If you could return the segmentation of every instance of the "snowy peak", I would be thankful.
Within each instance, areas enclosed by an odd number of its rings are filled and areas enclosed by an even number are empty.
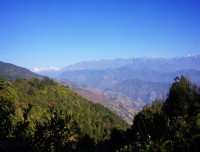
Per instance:
[[[33,68],[33,72],[38,73],[46,71],[59,71],[60,69],[56,67],[50,66],[52,67],[37,67]]]

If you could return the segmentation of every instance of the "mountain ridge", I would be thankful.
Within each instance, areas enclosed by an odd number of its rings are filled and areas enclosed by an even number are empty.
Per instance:
[[[110,60],[100,60],[84,61],[69,65],[64,67],[59,70],[41,71],[36,73],[43,75],[46,75],[54,77],[58,77],[64,72],[68,71],[85,70],[96,70],[115,69],[125,67],[131,68],[137,70],[135,69],[147,68],[151,68],[158,71],[167,72],[174,72],[178,70],[183,70],[183,64],[184,66],[185,64],[184,69],[189,69],[191,68],[195,70],[199,70],[200,68],[200,55],[190,55],[186,56],[179,56],[170,58],[168,57],[139,57],[129,58],[127,59],[121,58]]]
[[[42,78],[42,76],[33,72],[32,72],[29,70],[25,68],[9,63],[7,63],[0,61],[0,76],[1,76],[8,79],[24,78]]]
[[[177,60],[185,60],[190,59],[194,60],[195,59],[199,60],[200,59],[200,55],[190,55],[186,56],[179,56],[170,58],[166,57],[137,57],[125,59],[121,58],[110,60],[102,60],[84,61],[80,62],[67,66],[62,69],[63,71],[67,70],[71,71],[78,70],[89,70],[96,69],[100,70],[107,69],[113,69],[117,68],[122,67],[125,65],[133,64],[135,62],[139,62],[150,61],[154,62],[155,61],[160,61],[164,63],[173,63]],[[95,66],[96,64],[96,68]]]

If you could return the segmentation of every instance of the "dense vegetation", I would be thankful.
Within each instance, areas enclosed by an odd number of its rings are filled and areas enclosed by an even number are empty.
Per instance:
[[[106,151],[131,152],[145,152],[149,151],[154,152],[167,152],[171,151],[176,152],[200,152],[200,89],[196,85],[191,83],[188,79],[182,76],[183,77],[177,77],[172,85],[171,85],[167,99],[164,101],[156,100],[150,105],[146,105],[141,112],[140,112],[135,116],[132,127],[124,132],[119,132],[114,136],[119,135],[113,141],[112,138],[109,142],[116,144],[116,148]]]
[[[127,125],[108,110],[99,105],[92,104],[71,91],[67,88],[59,85],[45,76],[44,80],[35,79],[27,80],[17,79],[15,82],[2,80],[0,82],[0,145],[1,151],[15,151],[20,148],[24,151],[45,151],[60,152],[64,151],[77,152],[143,152],[151,151],[152,152],[184,152],[200,152],[200,88],[193,84],[185,77],[177,77],[172,85],[171,85],[167,99],[164,101],[156,100],[151,104],[144,107],[134,118],[133,125],[125,130]]]
[[[36,78],[32,79],[16,79],[15,81],[11,81],[0,79],[0,151],[16,151],[16,149],[27,151],[84,151],[84,149],[93,151],[95,146],[102,141],[109,140],[111,131],[115,128],[122,130],[126,129],[128,125],[124,121],[120,119],[108,109],[98,104],[94,104],[90,102],[73,92],[67,87],[58,84],[47,77],[45,77],[41,80]]]

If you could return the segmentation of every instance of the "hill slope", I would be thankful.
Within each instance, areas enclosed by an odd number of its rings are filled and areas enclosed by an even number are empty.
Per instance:
[[[1,62],[0,60],[0,76],[5,78],[8,79],[24,78],[41,78],[43,77],[39,75],[34,73],[29,70],[15,65],[9,63]]]
[[[23,109],[28,107],[29,104],[33,105],[32,109],[30,113],[30,122],[34,127],[34,123],[38,120],[42,121],[49,108],[53,108],[59,111],[63,110],[62,111],[72,116],[73,119],[77,121],[79,127],[82,134],[88,134],[90,137],[95,139],[95,141],[99,141],[103,135],[105,139],[108,138],[110,133],[113,128],[119,128],[124,129],[128,126],[123,120],[118,117],[108,109],[98,104],[94,104],[85,99],[72,91],[67,87],[60,85],[56,83],[52,80],[46,77],[41,80],[36,78],[32,79],[17,79],[14,81],[1,81],[0,98],[1,100],[10,101],[15,105],[16,109],[16,114],[14,118],[15,122],[23,119]]]
[[[118,93],[120,92],[116,92],[109,90],[105,91],[100,89],[94,89],[87,88],[83,86],[76,84],[71,83],[73,82],[65,81],[57,81],[60,83],[68,86],[74,91],[78,94],[90,101],[94,103],[98,103],[108,108],[121,118],[130,124],[132,124],[135,114],[138,113],[140,106],[138,109],[138,106],[133,106],[132,102],[131,102],[130,98],[123,94]],[[110,98],[111,96],[112,98],[112,99]]]

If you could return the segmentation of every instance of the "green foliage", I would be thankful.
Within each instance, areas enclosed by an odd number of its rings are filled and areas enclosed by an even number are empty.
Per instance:
[[[45,76],[45,78],[44,76],[41,82],[42,85],[52,85],[52,86],[57,84],[53,81],[53,80],[48,77]]]
[[[171,117],[178,116],[188,116],[188,113],[191,117],[191,115],[195,115],[200,111],[195,111],[199,109],[200,108],[195,106],[199,106],[199,103],[196,101],[199,101],[199,93],[198,93],[196,85],[192,84],[191,83],[188,79],[182,76],[182,77],[178,78],[180,77],[175,78],[175,81],[170,88],[168,97],[166,100],[164,107],[165,112]]]
[[[1,141],[6,139],[7,138],[8,138],[11,133],[13,129],[13,123],[12,119],[15,112],[15,109],[13,104],[12,101],[6,100],[2,98],[0,98],[0,139]]]
[[[17,79],[14,81],[10,81],[1,79],[0,82],[1,89],[0,90],[0,105],[1,103],[0,112],[0,133],[1,137],[0,144],[0,150],[14,151],[16,145],[21,145],[17,148],[21,151],[49,151],[53,152],[60,151],[80,151],[91,152],[96,150],[96,144],[101,141],[108,140],[110,137],[111,130],[114,128],[119,128],[124,130],[129,126],[123,120],[119,119],[116,115],[106,108],[98,104],[93,104],[72,91],[67,87],[58,84],[47,77],[42,78],[44,79]],[[89,143],[91,146],[87,147]]]
[[[29,114],[32,108],[32,106],[30,103],[27,108],[23,109],[23,120],[18,121],[15,126],[14,133],[14,135],[15,139],[23,141],[27,141],[30,137],[31,139],[31,134],[33,134],[30,126]]]
[[[1,76],[0,78],[0,90],[2,90],[4,88],[5,84],[5,82],[3,78]]]
[[[1,79],[0,81],[1,85],[0,94],[0,140],[8,138],[10,135],[11,137],[11,133],[13,130],[13,118],[15,114],[16,110],[14,109],[16,108],[15,105],[17,97],[16,93],[13,89],[9,87],[5,80]]]
[[[69,152],[75,151],[77,142],[78,142],[78,124],[75,122],[73,122],[71,116],[63,114],[62,111],[53,110],[51,109],[49,113],[50,113],[50,115],[45,122],[41,123],[40,121],[37,121],[36,125],[36,129],[34,137],[34,143],[35,151],[54,152],[70,151]]]
[[[200,141],[199,115],[200,113],[200,94],[199,89],[186,78],[182,76],[176,78],[169,91],[169,95],[165,102],[157,100],[150,105],[146,105],[141,112],[136,115],[133,122],[132,128],[126,131],[126,135],[125,144],[118,151],[126,152],[127,151],[145,152],[148,151],[158,152],[179,151],[195,152],[200,151],[199,141]]]
[[[151,106],[147,105],[144,108],[139,114],[135,116],[133,124],[133,130],[140,133],[141,135],[145,134],[146,136],[147,132],[153,139],[159,139],[163,137],[163,135],[165,132],[166,125],[165,122],[166,121],[162,111],[162,107],[163,103],[161,101],[157,100],[154,102],[153,102]]]
[[[128,144],[130,145],[126,145],[119,149],[121,150],[118,151],[117,149],[117,152],[128,152],[132,152],[133,148],[132,145]]]
[[[0,83],[0,151],[9,151],[14,150],[6,145],[4,141],[8,141],[14,145],[20,141],[22,151],[38,151],[60,152],[64,151],[77,152],[79,151],[84,152],[144,152],[148,151],[157,152],[179,151],[196,152],[200,151],[200,90],[197,86],[193,84],[185,77],[176,78],[169,91],[166,101],[157,100],[146,106],[135,116],[132,127],[127,129],[127,124],[107,109],[98,104],[93,104],[73,92],[68,88],[58,84],[48,78],[40,79],[33,79],[27,80],[23,79],[14,81],[6,81],[1,78]]]

